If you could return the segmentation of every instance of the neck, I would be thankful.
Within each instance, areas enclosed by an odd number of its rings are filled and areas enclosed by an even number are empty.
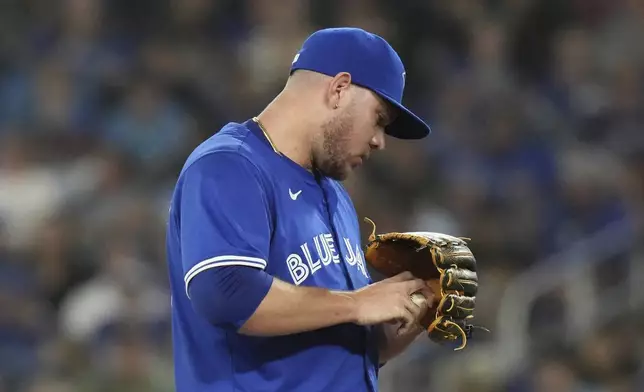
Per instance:
[[[315,129],[315,125],[309,120],[311,117],[307,115],[306,109],[294,102],[290,102],[285,96],[279,96],[274,100],[257,116],[263,129],[268,135],[272,143],[277,151],[308,170],[312,168],[311,154],[312,146],[311,142],[312,138],[311,130]]]

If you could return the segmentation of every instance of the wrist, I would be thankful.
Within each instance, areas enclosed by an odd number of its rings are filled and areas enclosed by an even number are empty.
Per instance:
[[[346,322],[351,323],[359,323],[359,311],[358,302],[353,292],[343,291],[330,291],[331,295],[335,296],[339,300],[340,304],[339,310],[344,316]]]

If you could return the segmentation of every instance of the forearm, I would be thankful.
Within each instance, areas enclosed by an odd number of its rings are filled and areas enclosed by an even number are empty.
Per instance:
[[[241,266],[223,266],[202,271],[187,281],[186,288],[195,312],[214,325],[225,326],[246,335],[265,336],[285,335],[309,331],[346,323],[354,323],[360,325],[375,325],[395,320],[403,323],[403,330],[413,329],[414,322],[418,308],[410,299],[410,294],[426,288],[424,281],[412,278],[410,274],[401,274],[355,291],[336,291],[318,287],[295,286],[280,280],[257,268]]]
[[[302,287],[289,284],[274,278],[271,288],[256,310],[238,331],[241,333],[250,335],[269,336],[282,335],[313,330],[330,326],[354,321],[354,300],[345,293],[331,291],[327,289],[315,287]]]
[[[308,331],[346,322],[353,322],[355,318],[355,300],[347,293],[336,292],[323,288],[294,286],[271,276],[264,271],[249,267],[239,266],[217,267],[200,273],[190,282],[188,289],[194,310],[200,315],[214,325],[227,325],[244,334],[262,336],[283,335]]]
[[[398,322],[395,324],[381,324],[377,326],[378,339],[379,361],[382,364],[394,358],[406,350],[409,345],[425,330],[419,326],[407,334],[400,335],[397,333],[399,326]]]

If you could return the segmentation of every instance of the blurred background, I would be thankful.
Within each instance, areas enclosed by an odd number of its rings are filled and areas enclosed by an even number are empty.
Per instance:
[[[407,67],[408,82],[404,101],[432,124],[433,135],[419,143],[388,139],[388,148],[347,182],[359,214],[376,220],[379,231],[430,230],[468,237],[479,261],[481,286],[475,321],[493,332],[477,334],[464,351],[455,352],[420,338],[405,354],[381,369],[382,391],[626,392],[644,390],[643,354],[644,300],[644,0],[637,0],[181,0],[3,0],[0,6],[0,392],[173,391],[164,235],[169,196],[184,159],[195,146],[229,121],[242,121],[258,113],[283,86],[291,60],[304,38],[319,27],[358,26],[382,35],[397,48]]]

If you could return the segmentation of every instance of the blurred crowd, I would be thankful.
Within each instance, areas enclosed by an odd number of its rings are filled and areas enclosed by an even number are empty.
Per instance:
[[[444,232],[470,238],[481,267],[482,290],[476,319],[493,329],[498,299],[513,276],[611,224],[622,224],[629,239],[621,257],[598,277],[619,283],[627,271],[624,261],[643,254],[644,195],[644,0],[397,0],[12,0],[0,4],[0,391],[22,392],[173,391],[164,232],[169,196],[184,159],[194,146],[230,121],[242,121],[258,113],[283,86],[291,60],[303,40],[315,29],[330,26],[359,26],[383,36],[397,48],[407,67],[406,103],[430,122],[434,133],[419,143],[389,139],[386,151],[377,155],[346,183],[361,218],[368,215],[381,231],[418,229]],[[566,391],[618,392],[643,390],[641,337],[635,331],[643,325],[644,308],[601,329],[577,345],[554,344],[556,350],[536,351],[525,374],[512,374],[487,386],[475,375],[457,391],[561,392]],[[414,365],[422,368],[423,378],[398,384],[399,390],[421,390],[434,373],[431,356]],[[535,324],[546,324],[554,318],[552,301],[535,312]]]

